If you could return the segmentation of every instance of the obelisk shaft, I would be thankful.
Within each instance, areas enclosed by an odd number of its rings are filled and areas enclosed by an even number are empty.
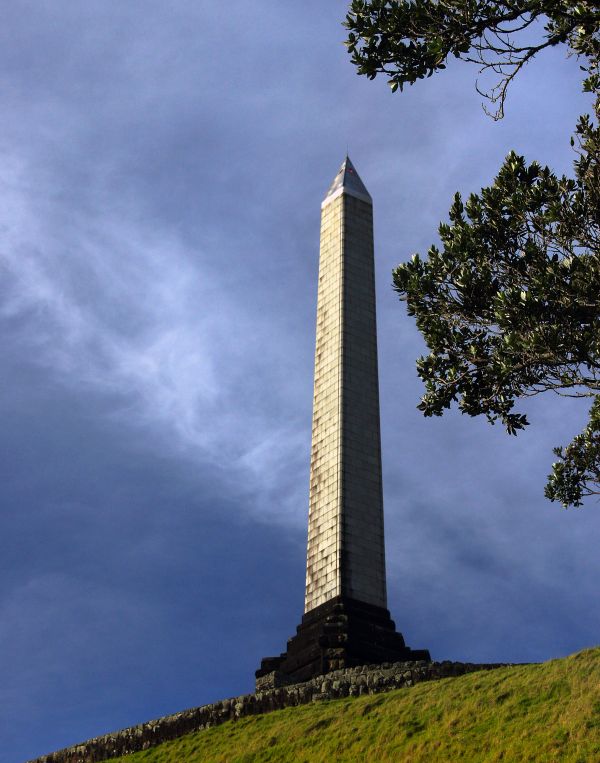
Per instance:
[[[305,613],[337,596],[342,596],[387,608],[386,594],[377,352],[373,244],[372,202],[350,161],[346,159],[322,205],[310,486]]]
[[[301,682],[338,670],[363,665],[431,659],[428,650],[410,650],[387,611],[384,542],[373,243],[372,199],[347,157],[322,203],[310,489],[305,610],[295,635],[287,641],[287,650],[276,656],[263,658],[256,674],[257,692]]]

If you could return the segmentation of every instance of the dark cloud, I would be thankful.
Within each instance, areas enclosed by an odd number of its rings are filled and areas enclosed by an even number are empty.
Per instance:
[[[115,728],[250,689],[260,657],[280,651],[300,619],[302,606],[320,199],[348,148],[375,202],[387,538],[390,610],[412,646],[430,648],[436,658],[539,661],[592,644],[599,625],[594,608],[599,528],[593,505],[581,512],[562,512],[541,497],[553,445],[568,441],[584,418],[582,407],[549,400],[531,403],[532,430],[516,438],[456,414],[431,422],[414,410],[420,391],[413,365],[422,343],[389,286],[395,263],[428,247],[456,189],[468,192],[488,183],[510,147],[566,170],[572,159],[567,139],[585,100],[578,94],[578,66],[555,52],[530,67],[512,93],[505,122],[496,125],[483,116],[473,86],[474,72],[457,66],[395,98],[383,82],[357,79],[342,46],[345,3],[289,5],[266,0],[218,7],[202,3],[26,2],[5,10],[0,37],[0,196],[0,338],[4,368],[0,390],[0,668],[1,762],[12,763]]]

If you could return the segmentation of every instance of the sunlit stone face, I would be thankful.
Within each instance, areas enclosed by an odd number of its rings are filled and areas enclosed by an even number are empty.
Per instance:
[[[342,595],[386,608],[386,601],[376,327],[373,247],[372,204],[368,193],[350,162],[346,159],[322,205],[312,441],[305,611],[309,611],[337,596]]]

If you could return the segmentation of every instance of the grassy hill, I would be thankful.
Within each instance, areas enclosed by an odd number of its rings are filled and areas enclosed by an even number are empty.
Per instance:
[[[378,695],[349,698],[288,709],[249,718],[185,736],[152,749],[114,760],[123,763],[221,763],[344,761],[361,762],[402,761],[436,763],[503,761],[509,763],[532,761],[571,763],[600,763],[600,647],[543,664],[505,668],[427,683]]]

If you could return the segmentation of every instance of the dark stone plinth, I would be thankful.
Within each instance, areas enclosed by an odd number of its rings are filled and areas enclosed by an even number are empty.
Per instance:
[[[315,608],[304,615],[295,636],[288,640],[287,651],[276,657],[267,657],[262,660],[260,669],[256,671],[257,691],[295,683],[300,683],[329,672],[368,664],[372,665],[385,663],[419,661],[430,661],[429,650],[413,650],[407,647],[401,634],[397,632],[388,610],[363,602],[339,596]]]

